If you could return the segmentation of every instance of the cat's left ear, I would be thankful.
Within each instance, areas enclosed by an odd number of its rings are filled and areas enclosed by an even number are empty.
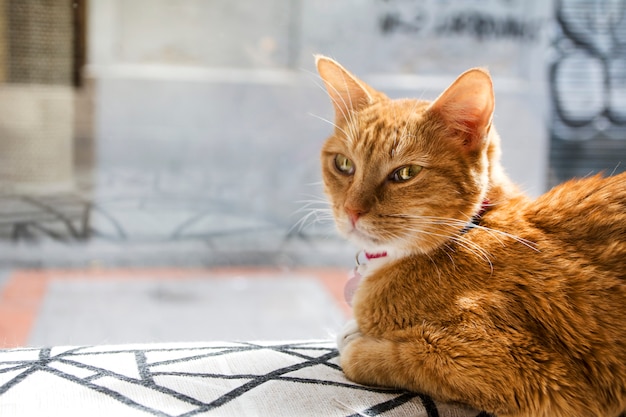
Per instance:
[[[316,54],[315,58],[317,69],[325,85],[334,107],[336,120],[341,121],[350,120],[353,114],[372,103],[374,96],[378,93],[365,83],[353,75],[337,62],[330,58]]]
[[[468,151],[476,150],[480,148],[491,126],[495,102],[492,80],[488,72],[483,69],[475,68],[467,71],[459,76],[429,107],[428,111],[436,113],[446,121],[448,125],[460,133],[463,140],[463,147]]]

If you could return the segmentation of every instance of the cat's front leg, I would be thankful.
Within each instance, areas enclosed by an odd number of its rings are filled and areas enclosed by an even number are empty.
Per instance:
[[[400,335],[394,340],[379,338],[359,333],[352,333],[341,348],[340,364],[347,378],[357,383],[367,385],[403,389],[428,395],[441,402],[465,404],[475,409],[489,412],[502,417],[562,417],[585,416],[593,414],[581,414],[577,405],[559,404],[550,403],[549,399],[533,402],[538,396],[525,396],[526,391],[522,385],[516,385],[510,375],[497,375],[506,369],[507,364],[499,362],[487,346],[480,347],[481,354],[461,356],[442,352],[438,346],[421,344],[417,338],[407,338]],[[482,370],[480,366],[481,357],[485,361],[491,361]]]
[[[445,370],[445,360],[438,360],[437,370],[433,370],[428,364],[430,355],[413,343],[384,339],[347,331],[340,348],[340,364],[347,378],[357,383],[365,385],[404,389],[429,395],[439,401],[463,403],[471,405],[475,408],[499,413],[503,416],[530,416],[525,414],[520,414],[502,405],[508,402],[501,398],[493,402],[494,398],[481,398],[481,395],[490,391],[488,385],[485,381],[478,379],[471,384],[464,383],[462,379],[451,384],[447,379],[451,377],[449,372]],[[495,392],[496,397],[503,394]],[[467,401],[472,399],[476,401]]]
[[[343,352],[348,344],[357,338],[362,336],[356,320],[352,319],[347,322],[337,336],[337,340],[336,341],[339,352],[343,357]]]
[[[363,336],[359,331],[358,326],[355,320],[351,320],[346,324],[337,338],[337,344],[340,354],[340,360],[341,366],[346,376],[352,381],[366,385],[391,387],[398,388],[410,388],[387,376],[393,368],[393,364],[385,364],[385,361],[390,360],[392,356],[391,353],[393,343],[391,341],[375,339],[369,336]]]

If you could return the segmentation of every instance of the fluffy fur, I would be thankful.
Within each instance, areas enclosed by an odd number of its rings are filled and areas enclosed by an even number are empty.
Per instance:
[[[335,130],[323,146],[321,158],[325,191],[329,197],[339,232],[370,253],[386,252],[388,256],[372,260],[353,300],[355,322],[349,323],[338,340],[343,370],[349,378],[360,383],[402,388],[428,394],[439,400],[460,402],[501,416],[561,417],[619,416],[626,408],[626,174],[605,178],[598,176],[566,182],[533,201],[510,182],[501,168],[498,136],[491,124],[494,107],[492,80],[486,71],[474,68],[463,74],[433,103],[416,100],[391,100],[354,76],[335,61],[319,56],[316,64],[335,108]],[[410,179],[398,181],[394,174],[403,166],[416,166],[422,169]],[[467,222],[480,211],[484,201],[488,203],[479,225],[466,230]],[[350,161],[338,168],[337,155]]]

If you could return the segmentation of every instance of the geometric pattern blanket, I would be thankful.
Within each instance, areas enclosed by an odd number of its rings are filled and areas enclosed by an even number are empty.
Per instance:
[[[456,405],[436,403],[426,395],[359,385],[346,379],[338,364],[338,353],[333,341],[302,341],[297,342],[224,342],[35,348],[0,349],[0,415],[13,417],[32,416],[92,416],[112,417],[133,416],[363,416],[484,417],[488,415]]]

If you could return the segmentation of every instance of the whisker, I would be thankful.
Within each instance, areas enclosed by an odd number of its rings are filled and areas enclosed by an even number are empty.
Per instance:
[[[351,110],[354,108],[354,104],[352,101],[352,97],[350,94],[350,90],[346,88],[346,90],[348,93],[348,103],[344,98],[344,97],[335,86],[329,84],[329,86],[337,95],[341,99],[341,103],[329,94],[331,101],[335,103],[335,107],[340,109],[342,117],[346,122],[348,130],[353,134],[346,138],[350,144],[353,144],[354,140],[359,137],[358,132],[358,116],[356,112]],[[346,110],[341,105],[342,103]],[[326,83],[322,79],[322,82]]]
[[[489,257],[489,253],[477,244],[461,236],[452,236],[439,233],[431,232],[422,228],[417,228],[413,229],[404,229],[402,233],[409,237],[414,237],[414,233],[419,233],[426,234],[431,236],[440,237],[453,241],[460,246],[479,257],[487,261],[492,269],[493,271],[493,266],[491,261]],[[423,226],[436,226],[427,224]],[[409,234],[408,232],[413,232],[413,234]]]
[[[319,204],[325,206],[331,206],[331,202],[326,199],[322,197],[315,195],[305,195],[303,196],[310,197],[310,199],[296,201],[296,203],[303,204],[311,205],[312,204]]]
[[[297,203],[302,204],[302,206],[293,212],[292,215],[298,215],[304,213],[298,221],[289,229],[288,234],[296,230],[300,231],[309,226],[320,223],[332,222],[334,220],[331,203],[329,200],[321,196],[313,194],[303,194],[303,196],[308,198],[297,201]]]
[[[430,255],[431,254],[426,254],[426,255],[429,259],[433,265],[433,268],[434,266],[436,272],[437,272],[439,284],[441,285],[442,278],[442,274],[440,269],[436,262],[434,260]],[[449,257],[454,267],[454,260],[450,255],[450,254],[446,252],[446,253]]]
[[[464,227],[470,220],[465,221],[457,219],[451,218],[432,216],[411,215],[405,214],[390,214],[385,217],[400,218],[415,220],[431,221],[441,225],[459,227]],[[510,233],[496,229],[474,224],[471,228],[482,230],[490,234],[493,238],[497,239],[500,244],[504,245],[504,242],[499,237],[503,236],[512,239],[537,252],[540,250],[536,247],[536,243]]]
[[[449,252],[453,250],[446,242],[444,245],[444,246],[449,250],[444,252],[449,258],[451,261],[453,266],[455,266],[454,258],[452,256]]]
[[[348,94],[349,103],[347,103],[343,96],[336,87],[330,84],[325,82],[319,75],[318,79],[322,80],[323,84],[329,88],[336,93],[337,97],[341,98],[341,103],[336,100],[331,94],[327,94],[335,105],[334,107],[340,111],[343,117],[346,121],[348,129],[352,135],[347,135],[346,139],[351,143],[357,136],[356,123],[352,123],[356,121],[356,115],[354,111],[350,111],[353,107],[351,95]],[[326,93],[328,92],[325,87],[316,82],[314,83]]]
[[[451,240],[473,253],[478,254],[490,263],[489,253],[476,243],[462,236],[457,236],[451,235],[453,236],[446,235],[439,233],[440,234],[435,234],[431,232],[431,234],[441,237],[447,237]]]
[[[491,254],[484,249],[479,245],[461,236],[456,236],[451,239],[454,241],[460,246],[473,253],[479,257],[483,259],[488,263],[490,267],[491,273],[493,273],[493,265],[489,256]]]
[[[309,211],[299,219],[288,231],[288,234],[295,230],[302,231],[304,228],[314,224],[325,222],[332,222],[333,218],[332,214],[331,209],[318,209],[320,208],[307,209],[303,208],[298,211],[301,212],[307,210]]]
[[[531,241],[509,233],[496,229],[490,228],[483,226],[479,225],[475,225],[474,228],[478,229],[483,230],[490,233],[491,235],[498,234],[512,239],[537,252],[541,252],[536,245],[536,243]]]
[[[323,117],[317,115],[313,113],[308,113],[308,115],[316,118],[329,124],[339,131],[345,135],[345,138],[348,142],[351,141],[350,136],[344,129],[340,127],[335,123]]]
[[[491,271],[493,272],[493,264],[487,251],[479,245],[461,235],[449,235],[441,233],[437,233],[429,230],[431,230],[441,224],[428,223],[424,223],[418,226],[407,229],[406,228],[402,230],[402,234],[408,238],[415,238],[415,233],[422,234],[431,236],[444,238],[445,240],[454,242],[459,246],[478,257],[486,261],[490,266]],[[448,245],[446,244],[448,248],[453,249]]]
[[[294,216],[296,214],[305,213],[306,211],[306,215],[310,215],[312,212],[320,214],[328,214],[332,215],[332,209],[328,208],[309,207],[305,206],[293,212]]]
[[[319,207],[317,206],[321,203],[314,201],[313,201],[303,204],[303,206],[298,209],[294,211],[292,215],[299,214],[305,212],[310,213],[308,212],[312,212],[325,213],[332,214],[332,208],[328,207]]]

